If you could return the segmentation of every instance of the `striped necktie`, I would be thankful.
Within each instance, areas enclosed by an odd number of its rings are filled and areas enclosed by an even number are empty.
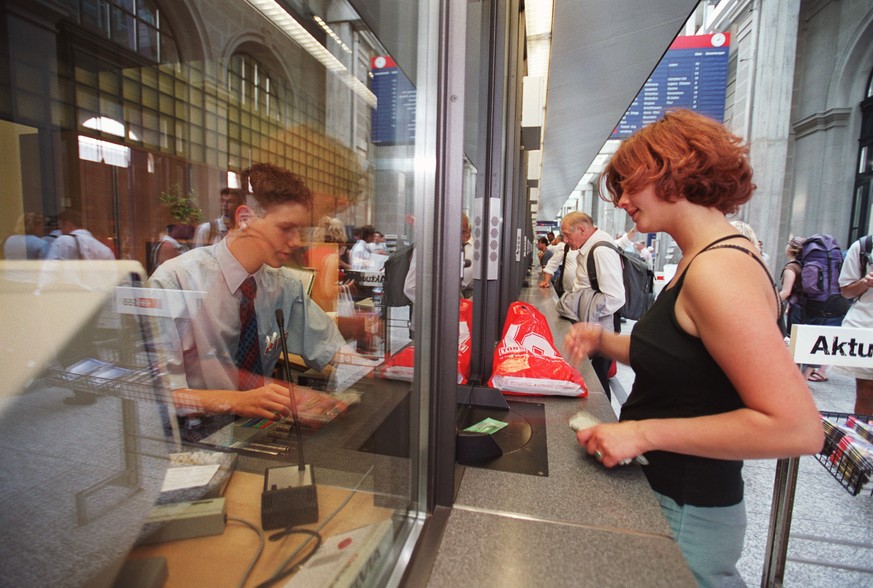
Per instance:
[[[257,319],[255,311],[254,301],[257,291],[257,287],[254,278],[250,276],[243,283],[240,288],[242,296],[240,303],[240,333],[239,342],[235,358],[235,362],[239,370],[238,383],[240,390],[247,390],[263,386],[263,369],[261,359],[258,332]]]

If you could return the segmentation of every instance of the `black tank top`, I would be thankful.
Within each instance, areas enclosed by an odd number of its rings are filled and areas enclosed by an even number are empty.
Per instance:
[[[735,388],[700,340],[684,331],[675,318],[675,304],[683,285],[690,262],[673,287],[663,291],[649,310],[636,324],[631,334],[630,363],[636,375],[631,392],[621,411],[621,421],[657,418],[685,418],[729,412],[745,406]],[[643,469],[653,489],[681,504],[707,507],[735,505],[743,499],[742,461],[714,459],[662,451],[652,451],[645,454],[650,464]],[[731,235],[715,241],[700,252],[711,250],[718,242],[743,236]],[[751,256],[766,269],[762,262],[749,251],[736,245],[721,245],[743,251]],[[742,310],[735,309],[739,319]]]

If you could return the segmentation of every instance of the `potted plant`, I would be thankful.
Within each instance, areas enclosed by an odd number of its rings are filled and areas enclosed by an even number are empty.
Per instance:
[[[202,211],[196,204],[196,193],[192,190],[185,194],[177,183],[171,187],[169,191],[161,192],[160,200],[167,212],[170,220],[166,226],[166,231],[152,249],[150,263],[152,271],[167,260],[187,252],[190,248],[190,242],[194,235],[197,223],[201,217]]]

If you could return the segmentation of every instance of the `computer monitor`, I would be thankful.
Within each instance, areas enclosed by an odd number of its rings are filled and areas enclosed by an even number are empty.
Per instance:
[[[169,398],[156,362],[152,342],[150,317],[124,308],[123,298],[145,275],[140,263],[126,261],[4,261],[0,263],[0,314],[2,318],[0,368],[6,382],[0,397],[0,552],[4,584],[15,586],[110,586],[160,493],[169,462],[168,457],[178,446]]]

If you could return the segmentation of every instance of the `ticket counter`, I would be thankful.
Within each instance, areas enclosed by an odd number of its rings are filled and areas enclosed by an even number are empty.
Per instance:
[[[580,448],[568,423],[573,414],[585,409],[604,421],[615,421],[615,415],[588,361],[580,369],[590,392],[587,398],[509,397],[509,401],[544,405],[548,475],[509,473],[488,467],[464,469],[455,504],[444,516],[446,529],[431,561],[418,561],[419,570],[433,586],[480,584],[507,586],[625,586],[629,585],[696,586],[642,470],[636,464],[606,469]],[[521,299],[535,306],[547,317],[559,351],[570,323],[555,314],[553,290],[533,287],[522,290]]]

